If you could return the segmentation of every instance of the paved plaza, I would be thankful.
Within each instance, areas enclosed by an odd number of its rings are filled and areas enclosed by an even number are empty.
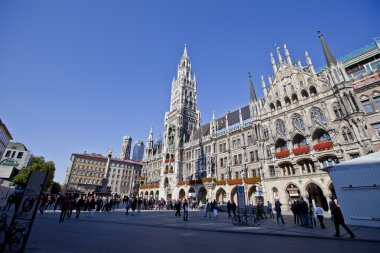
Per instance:
[[[143,211],[134,216],[125,214],[124,209],[119,209],[112,212],[95,213],[94,219],[88,218],[88,212],[83,212],[77,221],[74,211],[71,219],[67,219],[62,223],[58,223],[60,211],[48,211],[42,215],[38,213],[27,245],[26,252],[54,252],[58,253],[87,252],[230,252],[238,250],[258,250],[262,252],[274,252],[280,248],[286,251],[299,252],[358,252],[377,252],[380,245],[380,229],[360,227],[351,227],[358,238],[351,240],[345,230],[341,230],[342,238],[336,238],[332,236],[335,232],[332,222],[325,218],[326,230],[322,229],[318,226],[314,228],[305,228],[295,225],[292,216],[288,215],[284,216],[286,224],[278,224],[275,219],[262,220],[261,225],[257,227],[241,226],[234,226],[226,213],[220,213],[219,219],[211,218],[204,218],[204,211],[189,211],[189,221],[184,222],[182,217],[174,217],[174,211],[165,210],[157,211]]]

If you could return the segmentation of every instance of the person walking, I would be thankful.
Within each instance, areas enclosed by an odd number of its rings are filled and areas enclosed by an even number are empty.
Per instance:
[[[228,201],[226,206],[228,215],[228,219],[229,218],[231,217],[231,213],[232,205],[230,201]]]
[[[81,211],[83,207],[84,203],[84,200],[82,196],[80,196],[77,201],[76,204],[76,219],[78,219]]]
[[[59,221],[59,223],[62,223],[64,220],[66,216],[68,211],[71,207],[71,201],[70,197],[66,194],[66,195],[63,200],[61,204],[61,213]]]
[[[218,204],[214,198],[213,205],[214,218],[218,219],[218,208],[219,208]]]
[[[188,221],[188,208],[189,206],[187,201],[185,197],[183,204],[183,213],[184,211],[183,219],[184,221]]]
[[[325,226],[323,220],[324,216],[323,218],[323,209],[318,205],[320,204],[316,204],[315,213],[316,216],[319,221],[322,228],[323,229],[325,229]]]
[[[204,217],[207,217],[207,214],[210,219],[211,217],[211,213],[210,212],[211,206],[210,208],[210,203],[207,199],[205,207],[205,213]]]
[[[236,209],[237,207],[235,202],[233,201],[235,200],[232,200],[231,207],[233,214],[234,218],[236,215]]]
[[[268,201],[267,202],[267,212],[270,216],[270,218],[274,218],[273,210],[272,205],[272,203]]]
[[[275,208],[277,219],[277,223],[279,223],[279,218],[281,218],[283,224],[285,224],[283,217],[281,213],[281,207],[282,205],[279,200],[276,200],[275,204]]]
[[[182,201],[178,200],[175,205],[176,213],[175,211],[175,216],[181,216],[180,209],[181,211],[181,202]]]
[[[137,201],[136,197],[133,197],[131,205],[132,212],[132,216],[136,215],[135,214],[135,211],[137,207]]]
[[[95,199],[93,196],[90,196],[90,198],[88,208],[89,213],[88,217],[92,219],[93,217],[94,219],[94,214],[96,209],[95,208],[96,204]]]
[[[340,231],[339,229],[340,225],[349,233],[351,238],[353,239],[356,237],[354,233],[351,230],[345,223],[343,215],[340,208],[339,204],[337,204],[332,211],[334,217],[334,221],[335,227],[336,232],[334,236],[336,237],[340,237]]]

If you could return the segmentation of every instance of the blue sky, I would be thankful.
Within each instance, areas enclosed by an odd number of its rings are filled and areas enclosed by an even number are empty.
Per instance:
[[[131,135],[134,141],[141,139],[146,142],[150,126],[154,127],[155,139],[163,130],[164,114],[169,108],[171,82],[186,43],[194,72],[198,81],[198,106],[202,114],[202,123],[208,123],[214,110],[217,117],[247,104],[249,99],[248,71],[251,71],[258,95],[262,96],[260,76],[272,74],[269,54],[275,50],[273,46],[287,44],[293,61],[300,59],[305,64],[303,51],[307,50],[316,68],[324,64],[324,59],[316,31],[320,28],[335,57],[340,57],[371,42],[373,38],[379,36],[380,1],[173,1],[99,1],[90,0],[72,1],[0,1],[0,116],[11,132],[15,141],[24,143],[32,152],[56,163],[56,180],[63,183],[71,153],[92,152],[106,154],[109,147],[113,147],[115,156],[119,155],[123,135]]]

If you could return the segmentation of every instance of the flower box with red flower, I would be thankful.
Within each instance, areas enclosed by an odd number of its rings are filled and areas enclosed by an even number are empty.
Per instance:
[[[178,186],[181,186],[186,184],[186,182],[184,181],[178,181]]]
[[[203,178],[201,179],[202,183],[211,182],[212,182],[212,178]]]
[[[168,172],[170,171],[166,170],[165,169],[164,174],[168,174]]]
[[[225,185],[226,183],[226,181],[224,180],[218,180],[220,181],[216,181],[216,185]]]
[[[175,160],[176,159],[172,158],[171,157],[170,162],[174,162]]]
[[[289,154],[290,154],[288,149],[283,149],[283,150],[276,152],[275,153],[275,157],[279,159],[280,158],[284,158],[289,156]]]
[[[166,163],[167,163],[171,160],[169,158],[165,158],[164,161]]]
[[[230,179],[232,180],[227,180],[227,184],[232,185],[242,184],[242,179]]]
[[[325,141],[323,141],[318,143],[314,145],[314,149],[315,151],[328,150],[333,148],[333,142],[329,140]]]
[[[174,171],[175,170],[171,169],[170,168],[169,173],[174,173]]]
[[[296,156],[300,155],[307,154],[310,152],[310,146],[308,145],[302,145],[304,146],[297,147],[293,149],[293,154]]]
[[[259,177],[253,177],[251,178],[246,178],[242,179],[244,180],[244,183],[249,184],[256,184],[260,182],[261,180],[261,178]]]

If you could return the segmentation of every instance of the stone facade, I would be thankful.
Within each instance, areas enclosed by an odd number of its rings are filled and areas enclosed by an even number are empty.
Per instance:
[[[159,143],[153,143],[153,130],[150,131],[146,147],[139,195],[146,198],[175,199],[185,197],[191,197],[203,203],[206,199],[215,199],[222,204],[231,199],[236,199],[236,185],[245,185],[247,202],[256,204],[259,198],[273,202],[276,198],[285,204],[302,197],[319,204],[327,210],[329,197],[334,197],[335,193],[330,177],[323,169],[339,162],[361,156],[373,151],[371,139],[367,131],[366,116],[356,95],[351,78],[347,75],[341,62],[337,61],[328,47],[321,33],[319,34],[327,64],[323,71],[317,73],[307,52],[305,52],[306,63],[304,67],[300,61],[293,63],[286,45],[284,45],[284,57],[277,46],[277,62],[271,53],[270,58],[274,74],[268,77],[268,85],[261,76],[264,98],[257,99],[253,83],[249,74],[250,98],[249,104],[219,118],[213,117],[212,121],[202,126],[200,124],[201,115],[196,106],[196,80],[191,71],[191,66],[186,47],[178,67],[177,77],[173,79],[171,96],[170,111],[165,114],[164,141]]]
[[[142,163],[113,157],[109,158],[100,154],[71,154],[70,165],[67,171],[65,182],[65,192],[79,192],[87,194],[95,191],[96,187],[100,187],[103,178],[107,178],[110,189],[112,194],[125,195],[132,195],[136,184],[141,173]]]

